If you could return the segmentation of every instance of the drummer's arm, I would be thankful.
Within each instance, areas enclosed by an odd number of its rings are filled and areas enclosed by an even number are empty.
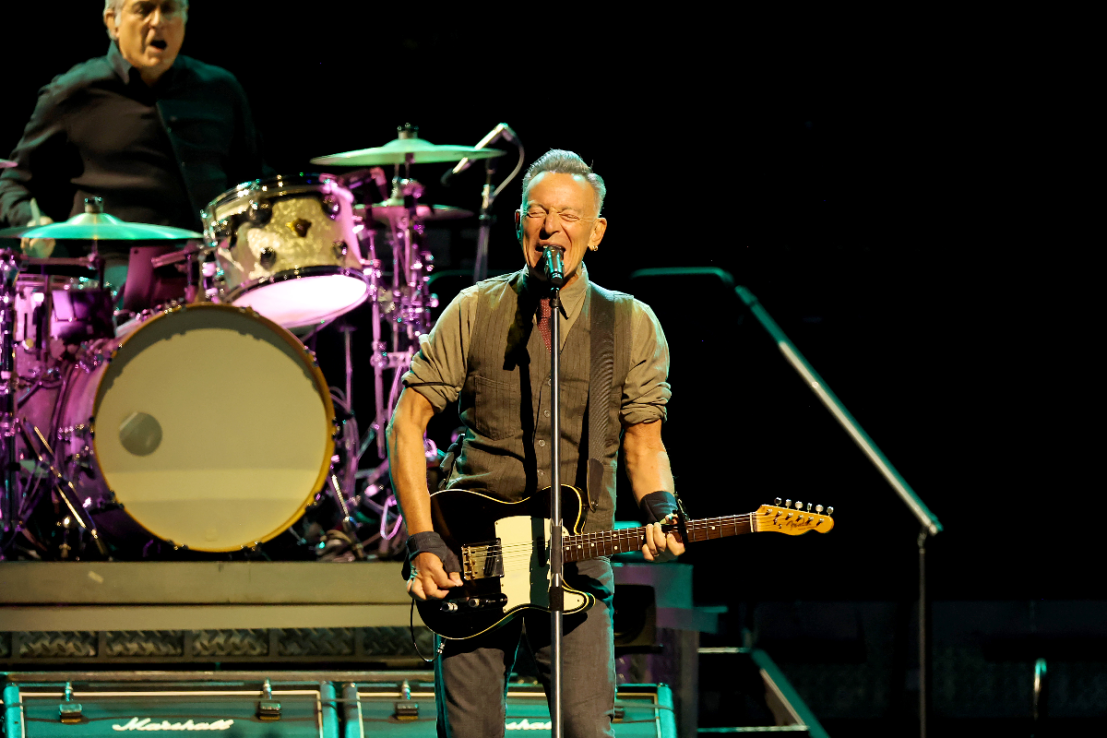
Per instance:
[[[16,167],[0,171],[0,221],[12,227],[29,225],[32,219],[32,199],[37,195],[40,205],[61,220],[69,215],[60,209],[70,207],[72,199],[72,187],[69,183],[74,155],[67,147],[64,105],[65,91],[52,84],[42,88],[33,114],[26,126],[22,137],[9,157],[17,163]]]

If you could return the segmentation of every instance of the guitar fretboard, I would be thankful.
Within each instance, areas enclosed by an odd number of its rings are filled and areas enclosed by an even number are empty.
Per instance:
[[[601,556],[606,556],[640,550],[643,544],[645,528],[627,528],[613,531],[600,531],[564,537],[564,561],[569,562],[582,561]],[[751,514],[686,521],[686,528],[689,540],[684,542],[696,542],[744,534],[752,532],[751,521]],[[664,530],[675,530],[678,526],[668,524]]]

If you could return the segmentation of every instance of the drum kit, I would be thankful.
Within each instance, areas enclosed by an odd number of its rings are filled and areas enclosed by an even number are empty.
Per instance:
[[[481,215],[481,247],[487,247],[488,210],[499,191],[521,168],[524,150],[512,175],[492,192],[492,160],[506,152],[488,147],[489,137],[474,147],[434,145],[409,125],[384,146],[313,159],[321,168],[354,167],[349,173],[282,176],[243,183],[210,202],[202,212],[203,232],[122,221],[104,212],[99,197],[86,200],[86,211],[63,222],[0,230],[0,239],[49,239],[91,242],[90,256],[32,257],[15,248],[0,248],[0,461],[0,558],[148,558],[155,556],[265,555],[262,545],[286,532],[317,557],[337,549],[339,559],[387,556],[403,549],[403,535],[395,499],[388,488],[383,433],[420,336],[431,329],[437,298],[428,291],[434,256],[423,246],[424,223],[472,215],[464,210],[419,202],[425,190],[410,172],[415,164],[485,160],[487,172]],[[340,318],[367,301],[371,305],[374,417],[362,438],[352,412],[353,372],[350,330]],[[345,388],[329,386],[307,342],[331,324],[344,329]],[[142,242],[131,250],[127,282],[120,290],[105,281],[100,241]],[[376,441],[377,466],[359,470],[360,459]],[[379,201],[357,195],[379,189]],[[428,460],[438,456],[428,439]],[[391,270],[381,256],[390,250]]]

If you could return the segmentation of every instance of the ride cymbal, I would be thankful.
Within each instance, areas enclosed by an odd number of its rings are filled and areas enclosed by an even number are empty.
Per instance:
[[[494,158],[506,154],[502,150],[462,146],[436,145],[424,139],[412,137],[394,139],[383,146],[345,152],[311,159],[311,164],[326,166],[376,166],[392,164],[402,164],[411,157],[411,163],[434,163],[455,162],[465,158],[474,159]]]

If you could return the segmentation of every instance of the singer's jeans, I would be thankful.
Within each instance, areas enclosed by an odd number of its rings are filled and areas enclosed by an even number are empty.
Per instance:
[[[436,662],[437,729],[439,738],[503,738],[505,731],[505,704],[507,684],[525,628],[525,642],[534,654],[541,682],[550,696],[550,616],[542,612],[528,614],[482,636],[462,641],[446,641],[445,649]],[[597,603],[589,610],[579,615],[565,615],[562,642],[562,700],[564,735],[568,738],[613,738],[611,723],[614,713],[615,683],[612,606],[614,584],[611,566],[607,558],[565,564],[566,582],[570,587],[596,595]]]

